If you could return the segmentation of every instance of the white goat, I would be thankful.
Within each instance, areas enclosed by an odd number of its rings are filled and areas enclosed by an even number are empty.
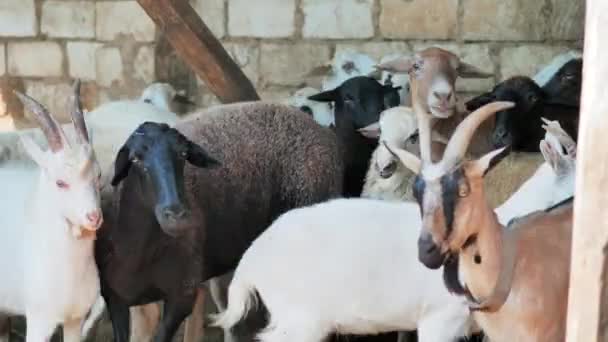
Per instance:
[[[293,210],[282,215],[254,242],[241,259],[229,288],[228,310],[215,317],[214,325],[228,329],[235,325],[251,307],[254,291],[259,294],[270,314],[270,323],[258,337],[263,342],[286,341],[319,342],[332,332],[347,334],[371,334],[389,331],[418,329],[419,341],[448,341],[469,334],[474,327],[465,298],[449,294],[442,280],[441,274],[428,269],[418,261],[416,244],[421,224],[419,209],[415,203],[381,201],[369,199],[338,199],[307,207]],[[529,181],[524,185],[531,191],[547,196],[544,201],[524,201],[515,195],[506,202],[518,201],[520,214],[544,208],[537,205],[559,201],[552,189],[565,184]],[[561,146],[555,146],[556,140],[549,137],[547,142],[560,152]],[[401,150],[387,146],[390,150],[399,155]],[[572,194],[575,189],[569,188],[563,192]],[[538,173],[533,177],[546,177],[544,173]]]
[[[319,124],[326,127],[335,126],[335,119],[332,106],[330,102],[322,102],[309,100],[308,97],[309,96],[319,93],[319,90],[311,87],[306,87],[296,91],[292,96],[286,99],[283,103],[289,105],[296,107],[305,112],[309,113],[314,119]]]
[[[0,249],[4,254],[0,259],[0,271],[4,275],[0,291],[0,311],[13,315],[25,315],[27,322],[27,342],[48,341],[57,325],[63,324],[65,341],[73,342],[80,341],[80,326],[99,293],[99,279],[93,251],[94,237],[103,220],[100,205],[100,180],[101,172],[88,136],[79,99],[80,82],[75,83],[74,106],[71,113],[75,131],[75,139],[68,139],[57,122],[44,107],[31,98],[17,93],[25,108],[33,112],[48,142],[49,150],[43,151],[29,136],[22,136],[21,141],[25,150],[38,167],[11,162],[0,167],[0,186],[7,195],[0,198],[3,213],[0,217],[0,227],[3,233],[0,242]]]
[[[571,60],[582,57],[582,52],[574,50],[570,50],[570,51],[560,54],[555,57],[532,78],[542,88],[557,72],[562,66]]]

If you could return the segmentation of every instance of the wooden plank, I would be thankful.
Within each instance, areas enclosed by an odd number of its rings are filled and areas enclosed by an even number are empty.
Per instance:
[[[608,34],[608,0],[586,0],[586,17],[582,100],[578,147],[576,192],[574,214],[573,242],[568,310],[567,342],[581,342],[608,341],[608,247],[608,88],[605,84],[608,73],[608,47],[604,42]]]
[[[222,103],[257,100],[259,97],[253,85],[236,64],[190,5],[187,0],[137,0],[140,5],[164,33],[178,54],[207,85]]]

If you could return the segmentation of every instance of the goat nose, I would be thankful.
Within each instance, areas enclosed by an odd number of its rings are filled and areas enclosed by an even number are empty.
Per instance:
[[[443,101],[449,101],[451,98],[453,94],[453,91],[445,92],[440,92],[434,91],[433,94],[436,98],[437,99]]]
[[[86,217],[89,222],[94,225],[97,225],[101,219],[101,214],[99,210],[95,210],[86,214]]]
[[[171,206],[173,207],[168,207],[164,209],[163,213],[165,217],[165,218],[170,219],[176,220],[182,218],[186,215],[187,212],[183,207],[179,206]]]

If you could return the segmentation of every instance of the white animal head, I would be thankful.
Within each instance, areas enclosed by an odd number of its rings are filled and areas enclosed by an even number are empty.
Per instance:
[[[330,75],[322,80],[322,90],[324,91],[334,89],[340,86],[345,81],[353,77],[360,76],[366,76],[372,73],[375,69],[376,61],[367,55],[348,49],[336,53],[331,63],[331,68]]]
[[[39,185],[46,195],[48,204],[58,210],[60,214],[69,224],[75,237],[81,237],[83,233],[88,234],[92,233],[100,227],[103,220],[100,204],[100,185],[101,171],[92,148],[84,119],[79,97],[80,91],[80,83],[77,79],[74,86],[74,91],[70,113],[75,129],[75,141],[69,141],[61,126],[52,116],[46,108],[29,96],[16,92],[24,107],[31,111],[38,122],[48,142],[48,150],[42,150],[29,136],[21,135],[20,137],[26,151],[41,169]]]
[[[406,106],[411,106],[411,95],[409,77],[407,74],[400,74],[384,70],[381,74],[381,83],[386,85],[390,82],[395,87],[401,86],[401,89],[399,90],[399,94],[401,102],[400,104]],[[380,64],[384,64],[384,63],[404,57],[402,54],[392,54],[385,56],[380,60]]]
[[[151,84],[143,90],[140,100],[141,101],[151,104],[158,108],[175,113],[175,103],[178,102],[190,104],[194,104],[191,100],[186,97],[182,92],[178,92],[171,84],[157,82]]]
[[[397,146],[402,149],[405,148],[407,142],[414,134],[417,130],[417,122],[415,114],[411,108],[400,106],[385,110],[380,115],[380,120],[359,130],[361,134],[369,138],[379,138],[379,140],[387,143],[392,146]],[[399,167],[403,167],[395,156],[386,148],[384,144],[379,144],[372,160],[373,165],[369,167],[374,167],[382,178],[388,178],[392,176]]]
[[[335,126],[335,119],[332,106],[330,102],[322,102],[310,100],[307,98],[310,96],[319,93],[319,90],[311,87],[305,87],[295,92],[292,97],[285,100],[284,103],[298,108],[303,111],[311,115],[316,122],[325,127]]]

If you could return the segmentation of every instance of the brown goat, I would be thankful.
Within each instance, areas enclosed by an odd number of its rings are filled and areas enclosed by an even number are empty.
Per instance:
[[[437,163],[422,161],[409,152],[390,147],[399,157],[402,163],[417,174],[413,192],[421,209],[422,229],[418,242],[419,261],[433,270],[444,265],[444,278],[450,291],[467,296],[479,326],[493,342],[504,341],[524,341],[551,342],[564,340],[568,293],[572,218],[572,198],[544,211],[535,212],[512,222],[508,229],[500,224],[485,195],[483,177],[505,154],[504,148],[493,151],[476,160],[463,161],[466,150],[475,131],[481,122],[496,112],[513,106],[512,102],[495,102],[484,106],[469,115],[457,128],[449,142],[442,160]]]

